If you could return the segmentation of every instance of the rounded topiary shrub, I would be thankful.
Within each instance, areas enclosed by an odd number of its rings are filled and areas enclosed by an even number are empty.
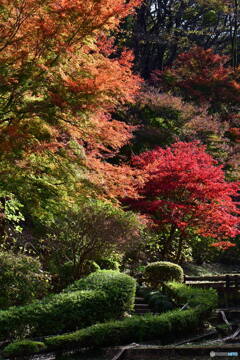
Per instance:
[[[158,262],[150,263],[145,267],[144,274],[145,281],[151,286],[154,288],[156,288],[166,282],[173,281],[179,282],[183,282],[184,274],[183,269],[178,265],[170,262],[160,261]]]
[[[129,275],[112,270],[100,270],[89,275],[75,282],[66,289],[64,290],[65,292],[83,290],[98,290],[102,291],[107,295],[109,302],[109,309],[111,309],[113,315],[112,318],[116,318],[122,316],[125,312],[133,310],[135,297],[136,287],[136,280]]]

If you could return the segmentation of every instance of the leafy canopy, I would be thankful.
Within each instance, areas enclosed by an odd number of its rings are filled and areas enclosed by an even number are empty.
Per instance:
[[[139,87],[140,79],[131,72],[133,56],[126,48],[119,54],[113,44],[114,40],[110,36],[110,32],[117,30],[121,19],[133,12],[141,0],[87,0],[40,0],[0,0],[0,117],[0,162],[1,166],[0,179],[4,191],[12,193],[24,204],[23,214],[35,219],[45,219],[51,217],[56,208],[65,201],[70,201],[78,194],[92,194],[104,197],[114,197],[122,193],[133,192],[130,167],[113,166],[103,161],[114,153],[131,138],[132,127],[111,118],[110,113],[119,103],[132,100]],[[116,184],[117,175],[123,180]]]
[[[234,237],[238,234],[239,216],[240,211],[232,198],[237,196],[239,187],[239,183],[235,182],[229,183],[225,181],[224,172],[222,168],[205,150],[205,146],[201,145],[197,142],[183,143],[185,142],[178,142],[165,149],[159,148],[141,154],[133,158],[133,165],[144,170],[148,176],[148,180],[144,186],[139,188],[140,199],[125,199],[123,202],[131,208],[136,210],[145,215],[149,220],[151,226],[157,231],[162,233],[164,238],[165,243],[163,252],[171,251],[172,244],[174,237],[179,237],[179,251],[181,251],[181,243],[187,239],[191,234],[197,234],[206,237],[218,239],[223,239]]]

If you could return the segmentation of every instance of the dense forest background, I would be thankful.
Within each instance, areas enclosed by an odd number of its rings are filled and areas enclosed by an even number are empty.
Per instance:
[[[58,291],[73,280],[101,266],[119,266],[133,272],[147,262],[155,260],[171,260],[178,263],[212,261],[239,262],[239,218],[240,142],[240,58],[239,5],[238,0],[223,1],[219,0],[97,0],[62,0],[57,2],[53,0],[0,0],[1,25],[0,30],[0,189],[0,243],[3,262],[8,258],[10,263],[24,263],[25,256],[38,262],[38,266],[47,274],[45,279]]]

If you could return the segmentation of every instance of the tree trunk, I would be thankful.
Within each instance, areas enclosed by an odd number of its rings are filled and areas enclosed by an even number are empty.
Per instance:
[[[178,244],[178,247],[175,261],[176,261],[177,264],[179,264],[181,259],[182,253],[184,242],[184,240],[182,236],[180,236]]]
[[[169,256],[172,246],[172,241],[173,241],[176,228],[175,224],[174,226],[173,224],[171,227],[170,233],[168,237],[166,236],[163,248],[162,255],[162,261],[169,260]]]

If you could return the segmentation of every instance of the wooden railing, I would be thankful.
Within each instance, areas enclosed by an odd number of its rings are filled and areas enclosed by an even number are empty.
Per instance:
[[[226,274],[228,275],[224,275],[204,276],[186,276],[185,274],[184,281],[185,283],[190,285],[202,287],[206,287],[225,288],[227,289],[232,288],[240,288],[240,274]]]

